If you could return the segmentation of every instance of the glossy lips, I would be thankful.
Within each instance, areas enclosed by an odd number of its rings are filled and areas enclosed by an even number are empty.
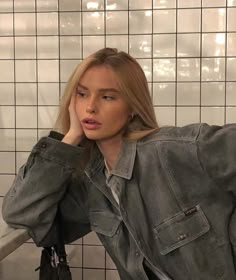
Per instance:
[[[82,120],[82,124],[84,128],[89,129],[96,129],[100,127],[101,125],[101,123],[100,123],[94,119],[90,118],[86,118]]]

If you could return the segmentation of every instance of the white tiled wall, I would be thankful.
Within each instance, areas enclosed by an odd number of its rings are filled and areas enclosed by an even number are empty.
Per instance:
[[[0,196],[4,196],[12,181],[17,170],[27,157],[33,145],[39,137],[46,135],[52,126],[58,109],[59,99],[69,75],[76,64],[89,54],[105,46],[115,47],[128,52],[135,57],[142,66],[148,79],[156,114],[160,125],[182,125],[193,122],[207,122],[213,124],[223,124],[227,122],[235,122],[236,116],[236,0],[83,0],[0,0],[0,7],[0,167]],[[114,280],[119,279],[114,265],[93,233],[68,247],[74,279],[93,280]],[[32,269],[38,265],[39,250],[32,243],[27,243],[0,263],[0,276],[1,280],[30,279],[39,279]]]

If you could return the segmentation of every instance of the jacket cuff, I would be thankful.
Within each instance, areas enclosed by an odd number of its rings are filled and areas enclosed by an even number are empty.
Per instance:
[[[53,161],[62,165],[65,167],[76,169],[81,169],[83,164],[84,153],[87,151],[87,148],[82,147],[78,146],[74,146],[60,141],[65,137],[61,134],[57,132],[53,131],[52,133],[51,131],[48,137],[42,137],[34,147],[32,151],[32,153],[34,153],[38,154],[45,159]]]

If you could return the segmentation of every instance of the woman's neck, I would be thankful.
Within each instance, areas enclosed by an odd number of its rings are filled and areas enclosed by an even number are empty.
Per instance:
[[[122,139],[114,139],[110,140],[97,142],[97,145],[103,156],[109,169],[109,170],[113,169],[115,163],[117,159],[121,147]]]

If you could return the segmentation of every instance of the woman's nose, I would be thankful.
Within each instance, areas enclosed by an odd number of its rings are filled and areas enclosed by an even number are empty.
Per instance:
[[[86,111],[88,113],[96,113],[97,109],[96,111],[96,107],[95,100],[91,99],[89,103],[87,104]]]

